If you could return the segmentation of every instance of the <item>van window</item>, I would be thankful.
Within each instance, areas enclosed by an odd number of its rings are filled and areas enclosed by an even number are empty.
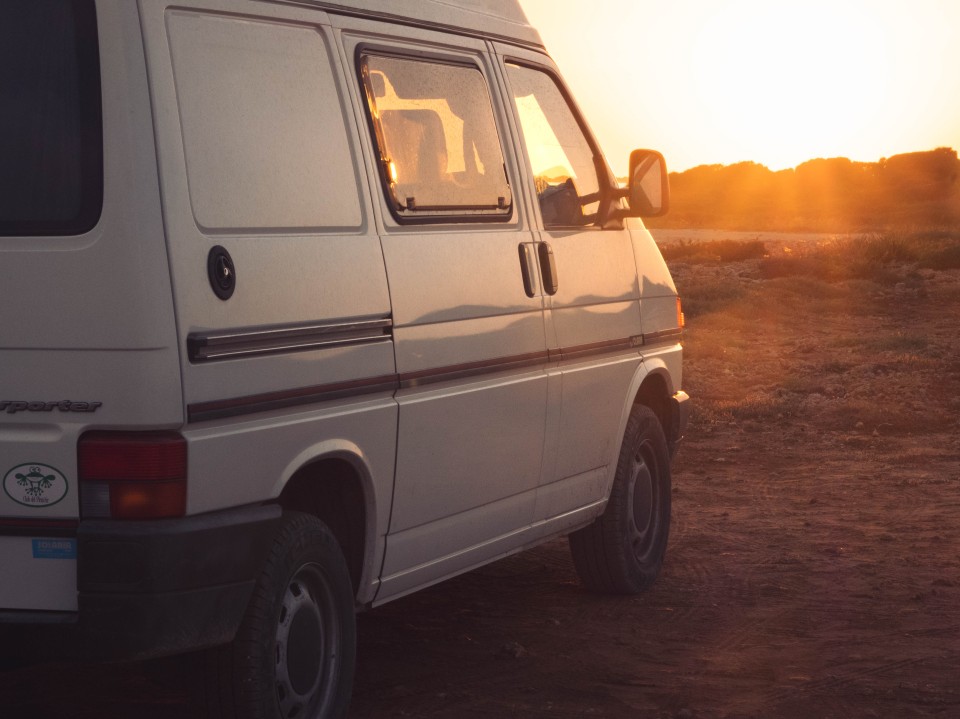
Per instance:
[[[400,220],[420,220],[457,215],[459,219],[508,219],[511,211],[512,196],[505,170],[503,155],[485,79],[476,67],[377,55],[363,55],[361,59],[361,73],[368,105],[369,115],[380,157],[381,173],[387,188],[391,208]]]
[[[559,227],[585,225],[596,220],[599,203],[599,185],[594,153],[574,113],[554,79],[547,73],[527,67],[508,63],[506,67],[520,122],[545,227]]]
[[[190,197],[197,225],[206,230],[269,232],[356,229],[362,221],[356,168],[327,43],[316,28],[172,10],[167,22],[182,132]]]
[[[3,0],[0,4],[0,236],[84,234],[98,222],[102,205],[102,142],[99,61],[94,0]]]

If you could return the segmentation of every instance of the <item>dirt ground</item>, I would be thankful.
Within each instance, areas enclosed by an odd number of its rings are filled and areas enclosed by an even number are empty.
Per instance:
[[[729,282],[743,290],[687,322],[685,387],[698,404],[689,435],[675,462],[672,533],[664,569],[653,589],[640,597],[595,597],[579,585],[563,539],[517,555],[360,616],[359,661],[351,717],[642,717],[692,719],[764,717],[960,717],[960,272],[900,268],[884,281],[859,280],[831,285],[803,278],[760,280],[756,260],[730,265],[679,265],[673,268],[681,293],[695,295],[698,287]],[[0,715],[5,719],[198,717],[188,698],[188,662],[169,659],[142,665],[112,667],[57,664],[0,671]]]

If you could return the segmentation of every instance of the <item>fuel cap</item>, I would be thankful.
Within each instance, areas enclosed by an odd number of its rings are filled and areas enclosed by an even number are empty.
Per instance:
[[[227,300],[232,296],[236,283],[236,273],[233,261],[228,251],[223,247],[218,245],[211,248],[207,260],[207,268],[210,284],[216,296],[222,300]]]

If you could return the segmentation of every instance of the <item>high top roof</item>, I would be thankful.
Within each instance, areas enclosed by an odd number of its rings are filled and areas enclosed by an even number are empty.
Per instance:
[[[481,35],[541,48],[543,44],[538,32],[531,26],[517,0],[306,0],[333,12],[340,11],[356,15],[462,32],[471,35]]]

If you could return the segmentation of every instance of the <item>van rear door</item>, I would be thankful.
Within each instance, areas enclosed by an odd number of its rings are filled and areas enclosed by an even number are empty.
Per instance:
[[[86,430],[107,428],[164,429],[179,427],[183,418],[168,270],[160,217],[156,170],[144,68],[130,59],[138,57],[137,11],[132,2],[96,6],[93,0],[4,0],[0,5],[0,229],[0,576],[0,609],[75,610],[77,536],[81,502],[77,471],[77,441]],[[115,32],[98,32],[98,24]]]

